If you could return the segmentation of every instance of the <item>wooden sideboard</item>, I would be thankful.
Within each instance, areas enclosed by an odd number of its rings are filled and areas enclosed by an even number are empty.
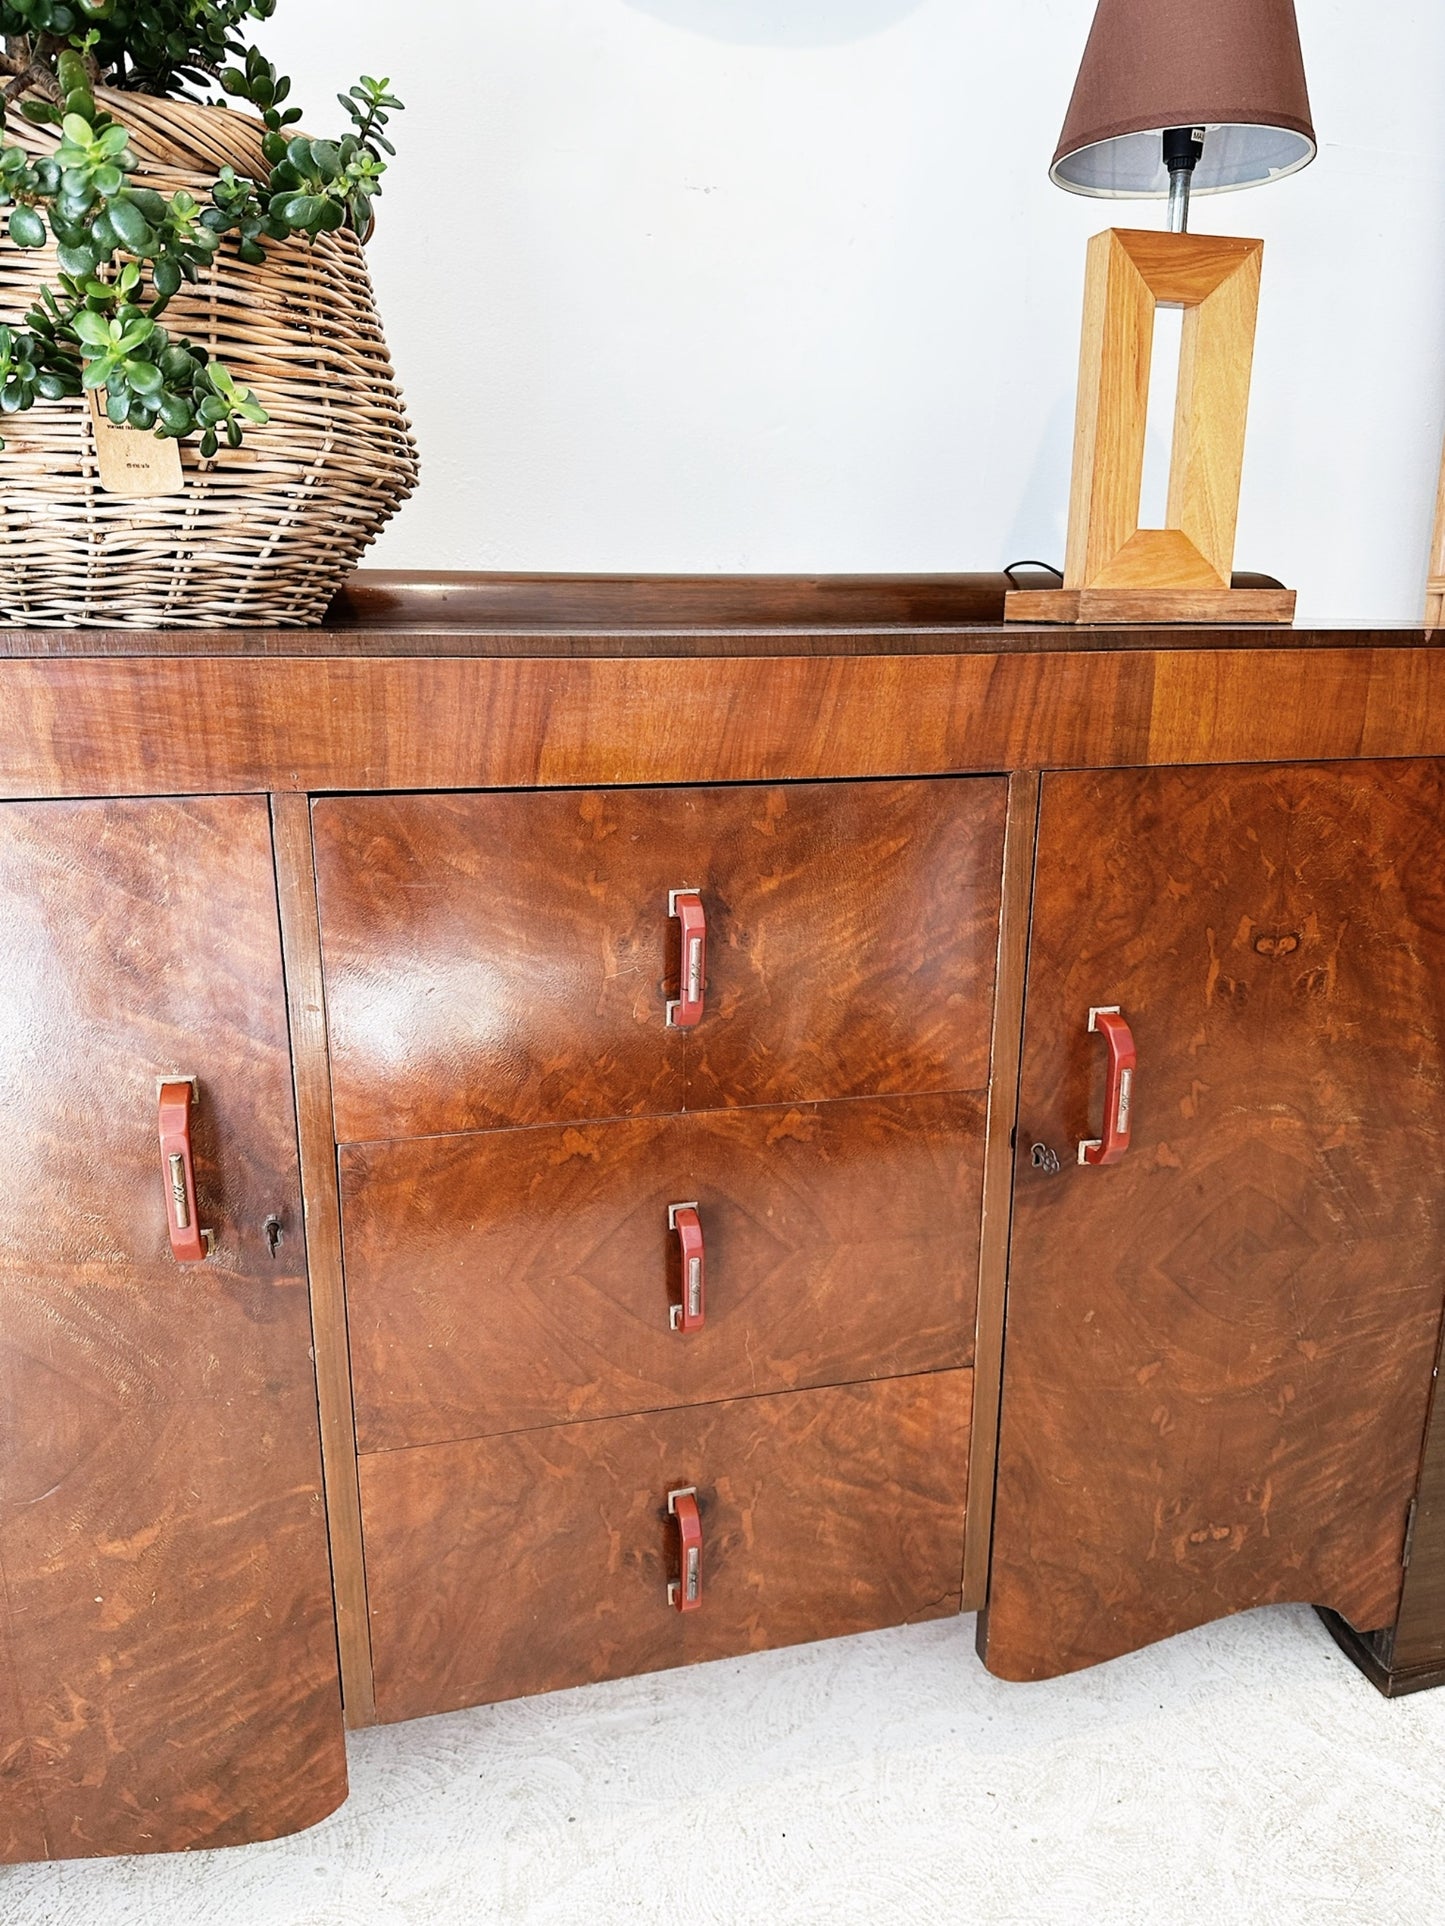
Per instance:
[[[0,634],[0,1067],[7,1124],[0,1176],[0,1860],[173,1849],[260,1840],[316,1822],[345,1798],[344,1728],[975,1608],[984,1663],[1005,1679],[1053,1677],[1252,1605],[1308,1602],[1387,1692],[1445,1678],[1445,1415],[1431,1418],[1445,1267],[1445,660],[1425,631],[1038,630],[1002,620],[1003,578],[609,580],[364,575],[316,632]]]

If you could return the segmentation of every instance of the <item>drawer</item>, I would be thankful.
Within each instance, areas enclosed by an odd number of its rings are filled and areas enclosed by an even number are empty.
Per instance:
[[[966,1094],[743,1110],[350,1146],[340,1155],[357,1434],[369,1451],[642,1410],[962,1365],[972,1361],[984,1118],[983,1100]],[[703,1246],[705,1323],[699,1329],[671,1329],[670,1308],[682,1302],[682,1250],[667,1207],[695,1202]]]
[[[959,1609],[972,1373],[955,1372],[728,1402],[700,1409],[634,1416],[363,1457],[361,1480],[378,1715],[390,1721],[692,1662],[948,1614]],[[667,1511],[668,1492],[696,1490],[702,1531],[701,1606],[683,1613],[669,1603],[668,1586],[678,1578],[678,1525]]]
[[[325,798],[313,810],[337,1137],[361,1141],[723,1107],[980,1088],[986,1083],[1005,797],[1002,778],[657,789]],[[701,1021],[689,1029],[669,1026],[667,1004],[679,994],[679,922],[668,912],[671,892],[697,889],[707,921],[706,993]]]

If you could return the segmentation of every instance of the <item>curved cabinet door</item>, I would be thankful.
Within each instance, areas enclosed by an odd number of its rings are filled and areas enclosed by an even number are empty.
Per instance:
[[[1073,773],[1044,780],[1022,1074],[993,1566],[983,1648],[991,1671],[1028,1680],[1070,1671],[1236,1610],[1287,1600],[1329,1606],[1363,1632],[1394,1622],[1445,1286],[1445,826],[1445,767],[1431,762]],[[1115,1005],[1120,1027],[1089,1018]]]
[[[0,987],[0,1598],[0,1857],[14,1860],[227,1845],[297,1830],[330,1812],[345,1795],[344,1756],[323,1510],[289,1057],[269,821],[263,799],[0,805],[0,894],[6,934]],[[170,1238],[171,1171],[158,1136],[158,1081],[195,1077],[194,1216],[216,1239],[208,1260],[178,1264]]]

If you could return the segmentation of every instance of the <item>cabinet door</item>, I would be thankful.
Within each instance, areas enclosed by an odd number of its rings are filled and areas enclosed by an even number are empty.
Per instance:
[[[1445,774],[1433,762],[1114,772],[1044,781],[1021,1089],[996,1518],[985,1657],[1002,1677],[1039,1678],[1071,1670],[1233,1611],[1282,1600],[1328,1605],[1362,1631],[1393,1621],[1440,1318],[1445,1265]],[[1112,1165],[1080,1164],[1080,1140],[1101,1140],[1106,1050],[1089,1012],[1117,1005],[1137,1045],[1129,1149]]]
[[[7,934],[0,992],[0,1564],[0,1777],[6,1815],[0,1848],[15,1859],[218,1846],[274,1836],[317,1821],[345,1797],[344,1757],[324,1521],[288,1048],[269,823],[260,798],[155,802],[10,804],[0,807],[0,895]],[[158,1120],[158,1078],[195,1076],[196,1221],[216,1234],[210,1260],[181,1266],[172,1257]]]
[[[986,1085],[1006,784],[989,779],[325,799],[313,811],[337,1132],[344,1142],[844,1097],[977,1090]],[[706,924],[706,990],[699,1022],[670,1028],[667,1005],[679,996],[679,926],[668,901],[675,891],[697,891]]]

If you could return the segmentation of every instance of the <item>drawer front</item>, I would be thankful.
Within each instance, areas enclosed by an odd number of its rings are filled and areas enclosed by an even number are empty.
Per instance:
[[[948,1614],[959,1607],[972,1373],[956,1371],[873,1384],[744,1399],[695,1410],[628,1417],[364,1457],[361,1472],[378,1714],[395,1720],[692,1662]],[[668,1585],[678,1578],[678,1524],[667,1512],[667,1493],[695,1488],[702,1526],[701,1606],[683,1613],[669,1603]]]
[[[783,786],[337,798],[315,805],[316,848],[338,1138],[363,1141],[731,1106],[982,1088],[987,1071],[1005,795],[1001,778]],[[666,1006],[679,995],[679,922],[668,913],[670,892],[696,889],[707,921],[706,995],[701,1021],[687,1029],[669,1026]]]
[[[984,1114],[981,1098],[951,1095],[746,1110],[346,1147],[341,1162],[354,1386],[361,1448],[386,1449],[683,1404],[964,1365],[972,1361]],[[702,1236],[705,1322],[699,1329],[671,1329],[670,1309],[682,1301],[682,1249],[667,1207],[695,1202]]]

